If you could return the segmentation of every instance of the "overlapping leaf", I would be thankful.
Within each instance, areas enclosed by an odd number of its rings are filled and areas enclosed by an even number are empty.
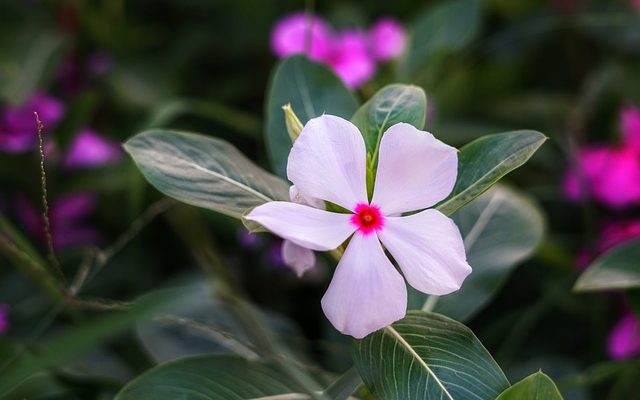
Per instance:
[[[518,382],[506,390],[497,397],[496,400],[561,400],[563,399],[555,384],[548,376],[541,372],[537,372]]]
[[[579,291],[591,291],[612,290],[640,288],[640,240],[635,240],[613,249],[597,259],[591,264],[579,278],[575,285],[574,290]]]
[[[504,374],[491,356],[471,331],[462,324],[439,314],[411,311],[405,318],[356,342],[354,350],[354,360],[357,368],[365,383],[376,399],[385,400],[400,399],[493,400],[510,385]]]
[[[293,109],[303,125],[310,119],[326,113],[349,119],[357,109],[357,102],[353,94],[348,90],[337,76],[325,66],[313,62],[302,56],[294,56],[282,61],[275,70],[267,95],[266,120],[266,137],[267,147],[275,172],[282,177],[286,177],[286,164],[292,143],[290,138],[287,134],[282,106],[291,103]]]
[[[482,137],[462,147],[459,154],[458,176],[455,187],[449,197],[440,203],[436,208],[448,216],[487,190],[501,178],[510,172],[524,164],[537,150],[547,138],[539,132],[526,130],[521,130]]]
[[[230,144],[220,139],[183,132],[156,130],[151,130],[136,135],[125,143],[125,149],[130,153],[146,179],[161,192],[182,202],[200,207],[207,208],[240,219],[245,210],[273,200],[289,200],[287,183],[257,166]]]

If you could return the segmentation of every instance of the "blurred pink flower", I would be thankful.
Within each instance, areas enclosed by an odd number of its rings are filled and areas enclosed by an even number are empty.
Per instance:
[[[116,163],[122,158],[122,153],[120,145],[117,141],[105,137],[90,129],[82,129],[74,138],[63,160],[63,166],[67,168],[92,168],[99,167]]]
[[[282,58],[295,54],[306,54],[310,59],[327,65],[339,76],[346,86],[352,89],[359,87],[373,77],[376,71],[376,61],[387,61],[400,55],[406,44],[406,36],[403,27],[395,20],[391,18],[382,18],[374,25],[368,33],[354,29],[347,29],[336,35],[325,21],[318,17],[311,17],[302,11],[285,17],[278,22],[272,31],[271,40],[271,46],[275,55]]]
[[[8,307],[7,307],[3,304],[0,303],[0,335],[5,334],[9,329],[9,312]]]
[[[617,322],[610,333],[608,341],[608,353],[611,358],[618,360],[630,358],[640,355],[640,323],[634,313],[628,312]]]
[[[55,127],[62,117],[64,112],[64,106],[60,101],[41,92],[37,92],[21,105],[17,106],[8,105],[0,110],[0,151],[15,153],[23,152],[34,148],[37,142],[36,120],[35,122],[34,112],[38,112],[40,119],[43,123],[47,132],[50,132]]]
[[[376,71],[376,66],[375,61],[369,51],[368,44],[368,38],[364,32],[353,30],[349,30],[340,34],[334,43],[334,47],[328,62],[328,64],[332,69],[342,80],[348,88],[353,89],[359,87],[373,77]]]
[[[622,142],[619,146],[602,145],[585,147],[579,150],[575,168],[567,171],[563,183],[563,191],[569,199],[578,200],[587,197],[591,197],[609,206],[619,208],[640,203],[640,113],[638,109],[629,107],[622,110],[620,118],[621,122]]]
[[[99,241],[100,235],[97,230],[84,222],[95,209],[97,200],[93,194],[84,192],[76,192],[59,198],[51,202],[49,216],[53,243],[55,248],[60,250],[81,245],[93,244]],[[28,232],[44,242],[44,230],[41,212],[25,198],[19,198],[16,204],[18,215]]]
[[[404,50],[406,45],[406,34],[402,25],[396,20],[392,18],[386,17],[378,20],[370,30],[370,46],[372,54],[377,60],[386,61],[400,56]]]
[[[332,44],[332,33],[330,28],[321,18],[313,16],[303,12],[298,12],[285,17],[278,22],[274,28],[271,35],[271,47],[276,56],[283,58],[295,54],[306,54],[311,60],[323,62],[328,58],[331,52]]]
[[[620,126],[623,144],[629,146],[640,148],[640,108],[631,106],[628,106],[623,109],[620,116]]]
[[[629,0],[631,7],[637,9],[635,10],[640,10],[640,0]]]

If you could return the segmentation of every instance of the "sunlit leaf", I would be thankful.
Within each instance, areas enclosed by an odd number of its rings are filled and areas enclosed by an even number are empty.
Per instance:
[[[555,384],[548,376],[541,372],[537,372],[515,384],[506,390],[497,397],[496,400],[561,400],[563,399]]]
[[[282,107],[289,102],[300,121],[304,124],[310,119],[326,113],[349,119],[357,109],[357,102],[352,93],[348,90],[337,76],[325,66],[313,62],[302,56],[294,56],[282,61],[275,69],[267,94],[266,123],[266,136],[267,148],[275,171],[279,176],[286,177],[286,164],[292,143],[286,129]]]
[[[523,165],[547,139],[544,135],[535,131],[524,130],[484,136],[462,147],[459,153],[458,175],[455,187],[449,197],[438,205],[436,208],[448,216],[481,194],[488,189],[506,174]]]
[[[595,291],[640,288],[640,240],[635,240],[619,246],[609,251],[594,261],[583,273],[578,279],[573,289],[582,292]]]
[[[151,130],[139,134],[128,140],[124,146],[131,155],[147,180],[160,191],[166,195],[188,204],[213,210],[240,219],[245,210],[273,200],[288,200],[288,185],[282,180],[258,167],[234,147],[223,140],[196,134],[172,131]]]
[[[491,356],[469,328],[460,323],[439,314],[411,311],[405,318],[356,342],[354,350],[354,359],[356,366],[366,385],[375,397],[382,400],[401,399],[493,400],[510,385],[504,374]]]

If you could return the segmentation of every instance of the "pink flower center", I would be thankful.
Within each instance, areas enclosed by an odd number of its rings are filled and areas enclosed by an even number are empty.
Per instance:
[[[353,216],[351,218],[351,223],[357,226],[359,231],[365,236],[375,231],[382,229],[384,222],[384,218],[380,211],[379,207],[375,205],[369,205],[364,203],[360,203],[356,205]]]

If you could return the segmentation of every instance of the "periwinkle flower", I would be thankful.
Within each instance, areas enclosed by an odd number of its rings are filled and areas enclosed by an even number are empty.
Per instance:
[[[369,34],[371,51],[373,55],[377,60],[386,61],[396,58],[402,54],[406,46],[406,34],[402,25],[396,20],[392,18],[386,17],[377,21],[370,30]]]
[[[122,157],[122,151],[120,145],[117,141],[105,137],[90,129],[82,129],[73,139],[64,157],[63,166],[70,169],[83,168],[94,168],[113,164],[118,162]]]
[[[20,105],[7,105],[0,110],[0,151],[15,153],[20,153],[35,148],[37,141],[37,127],[34,112],[38,113],[40,119],[43,123],[48,131],[53,130],[64,114],[64,107],[62,103],[56,99],[41,92],[37,92]]]
[[[348,88],[353,89],[361,86],[375,75],[376,69],[375,61],[370,53],[368,38],[365,33],[357,30],[349,30],[340,34],[335,41],[332,53],[327,63],[332,69],[341,79]]]
[[[631,358],[640,355],[640,323],[634,313],[628,312],[616,323],[609,335],[608,344],[608,353],[611,359],[619,360]]]
[[[63,250],[80,245],[95,244],[100,240],[100,233],[85,221],[96,208],[96,196],[86,192],[77,192],[63,196],[52,201],[49,208],[49,216],[51,228],[51,234],[54,247],[59,250]],[[44,226],[41,212],[25,198],[19,198],[16,205],[19,216],[28,232],[42,241],[45,239]]]
[[[271,40],[271,46],[275,55],[282,58],[295,54],[305,54],[312,60],[325,64],[333,70],[349,88],[354,89],[359,87],[372,78],[376,71],[378,61],[383,62],[398,57],[404,50],[406,43],[406,35],[400,23],[391,18],[382,18],[367,32],[355,29],[348,29],[335,33],[323,19],[303,12],[299,12],[285,17],[278,22],[272,31]]]
[[[371,201],[367,194],[366,171],[367,158],[364,140],[358,129],[351,122],[335,116],[323,115],[308,122],[294,143],[288,159],[287,175],[297,190],[307,198],[320,200],[343,208],[346,212],[336,212],[308,205],[291,202],[274,201],[258,206],[249,213],[246,218],[260,224],[277,235],[303,248],[318,251],[334,250],[347,241],[345,252],[339,262],[332,280],[322,300],[322,308],[330,321],[340,332],[361,338],[404,317],[407,304],[407,292],[405,281],[385,253],[385,247],[399,266],[409,284],[423,293],[442,295],[458,290],[471,269],[467,262],[461,234],[453,221],[435,209],[428,209],[446,197],[452,191],[457,175],[457,150],[439,141],[430,134],[405,123],[396,124],[386,131],[379,144],[377,171]]]
[[[303,12],[298,12],[281,19],[274,28],[271,37],[271,46],[274,54],[281,58],[296,54],[305,54],[314,61],[323,61],[327,60],[331,53],[333,37],[332,31],[322,19]]]
[[[591,197],[605,204],[615,208],[621,208],[640,203],[640,111],[636,108],[624,108],[620,116],[620,123],[622,142],[619,146],[600,145],[584,147],[578,151],[575,168],[568,170],[563,180],[563,189],[568,198],[572,200],[577,200],[587,197]]]

